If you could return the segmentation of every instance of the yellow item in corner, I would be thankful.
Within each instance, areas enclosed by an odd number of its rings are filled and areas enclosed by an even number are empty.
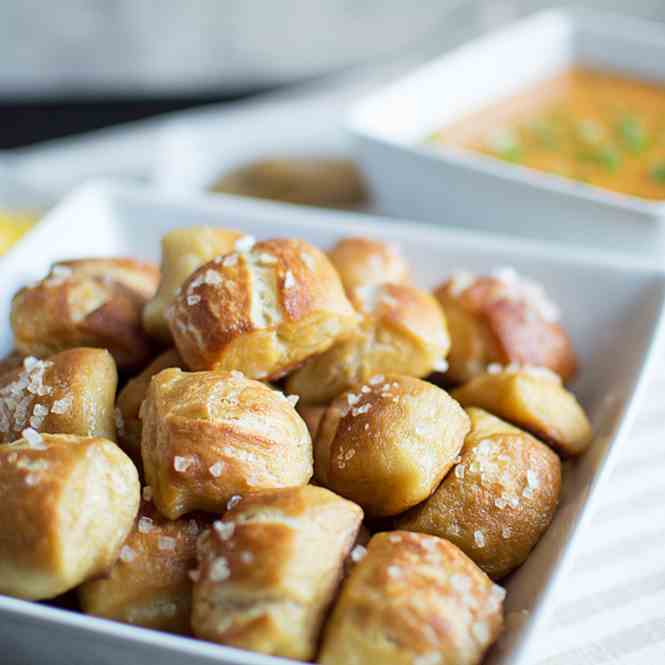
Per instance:
[[[38,220],[38,216],[34,213],[7,211],[0,210],[0,255],[5,253],[28,231],[33,227]]]

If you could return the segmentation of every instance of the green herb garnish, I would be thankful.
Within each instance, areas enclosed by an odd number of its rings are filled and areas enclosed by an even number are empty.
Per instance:
[[[648,144],[648,136],[641,122],[633,116],[627,115],[621,118],[617,125],[617,131],[624,147],[629,151],[634,153],[638,153],[644,150]]]
[[[616,172],[622,161],[621,156],[617,150],[611,146],[605,145],[591,150],[578,153],[578,158],[582,161],[592,162],[601,166],[611,173]]]
[[[665,162],[662,162],[652,167],[649,172],[650,176],[656,183],[665,185]]]

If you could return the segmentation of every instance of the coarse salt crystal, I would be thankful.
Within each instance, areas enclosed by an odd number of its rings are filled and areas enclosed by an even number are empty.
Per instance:
[[[23,361],[23,366],[26,371],[30,371],[34,367],[40,363],[39,359],[33,356],[27,356]]]
[[[220,582],[226,580],[230,575],[230,571],[227,560],[223,557],[219,557],[211,564],[209,576],[212,581]]]
[[[401,542],[401,536],[398,534],[390,534],[388,537],[389,542],[394,543]]]
[[[135,553],[133,549],[126,545],[121,548],[119,558],[124,562],[129,563],[135,559]]]
[[[522,496],[526,498],[532,498],[534,494],[532,489],[533,488],[526,486],[522,492]]]
[[[277,259],[273,255],[266,253],[261,253],[258,258],[260,264],[265,265],[272,265],[276,263]]]
[[[373,385],[377,385],[383,382],[384,380],[384,376],[380,374],[374,376],[369,379],[369,384]]]
[[[223,541],[229,540],[232,536],[235,530],[235,522],[229,522],[215,521],[212,526]]]
[[[25,480],[26,484],[30,486],[34,486],[38,484],[39,482],[39,475],[35,473],[30,473],[26,476]]]
[[[512,533],[512,531],[510,527],[503,527],[501,531],[502,538],[507,539],[511,537]]]
[[[242,563],[248,564],[252,563],[254,559],[254,555],[251,552],[247,551],[243,551],[240,555],[240,559]]]
[[[58,415],[65,414],[71,407],[73,402],[73,398],[70,394],[66,396],[53,402],[51,406],[51,412]],[[120,413],[118,409],[116,409],[116,419],[118,413]],[[122,417],[121,413],[120,415],[121,419]]]
[[[353,393],[348,393],[346,396],[347,402],[349,406],[353,406],[360,400],[360,396],[357,395]]]
[[[254,246],[255,242],[255,238],[250,235],[244,235],[235,242],[235,249],[239,252],[246,252],[250,250]]]
[[[176,546],[176,539],[171,537],[165,536],[158,536],[158,549],[165,551],[174,550]]]
[[[386,568],[388,576],[394,579],[400,577],[402,573],[402,571],[400,567],[396,565],[390,565]]]
[[[173,462],[173,466],[176,472],[183,473],[181,472],[186,472],[189,467],[194,463],[194,459],[188,455],[188,457],[174,456]]]
[[[485,538],[484,534],[482,530],[475,530],[474,533],[474,541],[477,547],[480,548],[484,548],[485,546]]]
[[[44,449],[45,447],[43,439],[41,435],[37,431],[32,428],[27,428],[22,431],[22,436],[30,445],[32,447],[40,449]]]
[[[533,489],[537,488],[539,485],[539,479],[537,474],[534,470],[530,469],[527,472],[527,478],[528,486]]]
[[[222,278],[217,271],[212,269],[207,269],[204,275],[204,279],[203,283],[214,286],[220,285],[223,281]]]
[[[367,413],[370,409],[371,405],[369,404],[365,404],[365,405],[358,407],[354,407],[351,411],[352,416],[355,417],[355,416]]]
[[[288,270],[285,275],[284,280],[284,287],[285,289],[289,289],[295,286],[295,279],[292,272]]]
[[[441,360],[436,361],[433,366],[434,371],[444,373],[448,370],[449,366],[448,362],[444,359],[439,359]]]
[[[367,553],[367,549],[363,545],[357,544],[351,551],[350,555],[352,562],[356,563],[363,559]]]
[[[464,479],[465,475],[465,465],[461,464],[458,464],[455,468],[454,472],[456,477],[461,480],[462,479]]]
[[[189,295],[187,298],[187,304],[191,306],[198,304],[201,300],[201,297],[198,295]]]
[[[218,461],[209,467],[209,472],[213,477],[218,478],[220,477],[223,471],[224,467],[224,462]]]
[[[496,363],[492,363],[488,365],[487,364],[486,371],[487,373],[492,374],[499,374],[502,372],[503,368],[502,364]]]
[[[138,522],[138,530],[140,533],[147,534],[153,530],[154,526],[153,520],[150,517],[142,516]]]
[[[242,500],[242,496],[238,495],[233,495],[228,501],[226,506],[227,510],[231,510],[232,509]]]

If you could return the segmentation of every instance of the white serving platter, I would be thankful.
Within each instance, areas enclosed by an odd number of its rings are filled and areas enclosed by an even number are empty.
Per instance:
[[[560,177],[513,165],[465,150],[426,145],[424,139],[434,131],[493,102],[507,98],[534,83],[543,80],[573,64],[611,70],[644,79],[665,82],[665,25],[626,17],[584,11],[550,10],[534,15],[444,55],[390,85],[384,86],[353,106],[347,117],[347,127],[352,136],[355,152],[367,175],[378,212],[398,217],[408,217],[439,224],[449,224],[587,246],[634,252],[660,263],[665,252],[665,203],[617,194]]]
[[[8,315],[12,294],[25,283],[43,275],[52,261],[73,257],[129,255],[144,259],[158,260],[160,235],[172,228],[200,224],[231,226],[261,238],[275,236],[299,236],[325,248],[344,235],[361,234],[399,243],[415,270],[415,279],[424,287],[433,287],[451,271],[463,268],[483,273],[497,266],[509,265],[545,283],[552,296],[563,308],[563,323],[570,332],[583,369],[573,387],[591,416],[596,436],[593,446],[580,460],[567,465],[561,505],[550,529],[527,561],[507,582],[506,612],[529,610],[528,620],[506,634],[487,662],[496,665],[531,665],[532,639],[552,608],[552,600],[603,483],[608,476],[619,446],[628,444],[626,435],[644,386],[646,372],[653,359],[664,327],[665,273],[642,267],[630,258],[562,248],[490,235],[389,221],[365,215],[308,209],[223,196],[184,196],[135,187],[100,183],[83,187],[51,212],[37,229],[11,250],[0,266],[0,278],[4,286],[0,298],[0,352],[11,349]],[[0,643],[13,664],[47,662],[53,665],[80,665],[116,663],[179,665],[227,664],[268,665],[286,661],[89,617],[44,605],[0,596]]]

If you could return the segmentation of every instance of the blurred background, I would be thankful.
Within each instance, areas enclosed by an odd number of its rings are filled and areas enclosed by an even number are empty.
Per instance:
[[[0,148],[10,148],[204,103],[234,100],[256,93],[356,67],[416,60],[440,53],[470,38],[525,14],[553,4],[539,0],[379,0],[189,0],[185,3],[150,0],[1,0],[0,15]],[[556,4],[578,6],[665,20],[665,0],[591,0]]]

